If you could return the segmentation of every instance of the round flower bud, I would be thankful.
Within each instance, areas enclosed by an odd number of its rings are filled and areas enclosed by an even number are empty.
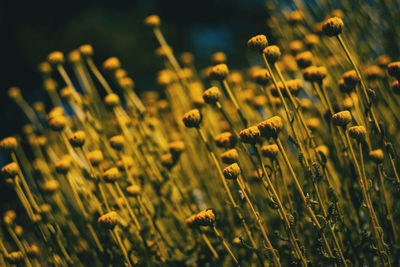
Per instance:
[[[256,52],[263,53],[263,51],[268,45],[268,41],[265,35],[258,35],[256,36],[255,36],[250,39],[249,40],[247,44],[249,48],[256,51]]]
[[[344,98],[342,104],[345,109],[350,109],[354,106],[353,99],[349,96],[348,96]]]
[[[118,168],[114,167],[105,171],[102,175],[105,182],[112,183],[116,181],[116,180],[120,178],[120,174],[118,170]]]
[[[214,86],[210,88],[203,92],[202,96],[205,103],[210,104],[214,104],[219,101],[220,97],[221,97],[221,93],[218,87]]]
[[[398,80],[397,80],[393,82],[391,86],[394,93],[400,95],[400,85]]]
[[[258,69],[253,72],[252,73],[252,77],[257,84],[264,86],[268,84],[270,80],[270,77],[267,69],[263,69],[262,68]]]
[[[388,55],[384,54],[380,56],[379,56],[376,61],[379,66],[383,69],[386,69],[388,64],[391,62],[391,58]]]
[[[304,45],[302,41],[300,40],[295,40],[289,43],[289,49],[292,54],[295,55],[302,51],[304,49]]]
[[[398,80],[400,80],[400,61],[396,61],[398,62],[393,62],[388,64],[387,66],[389,75],[394,77]]]
[[[199,110],[197,109],[193,109],[184,114],[182,120],[186,128],[198,128],[202,120],[202,117]]]
[[[263,53],[264,54],[267,60],[270,64],[274,64],[281,56],[281,52],[278,46],[274,45],[271,45],[264,48]]]
[[[131,185],[126,188],[126,191],[129,196],[135,197],[140,195],[142,190],[140,186],[135,184],[136,185]]]
[[[252,126],[241,131],[239,135],[242,142],[250,144],[255,144],[259,142],[260,142],[261,136],[260,130],[256,127],[258,126]]]
[[[161,156],[161,164],[168,169],[171,169],[177,162],[175,158],[174,158],[172,154],[168,153]]]
[[[227,57],[225,53],[223,52],[216,52],[212,54],[210,60],[213,65],[219,64],[226,63]]]
[[[4,178],[13,178],[17,175],[19,171],[19,167],[17,163],[13,162],[2,167],[1,172]]]
[[[7,225],[11,225],[15,222],[16,216],[16,212],[13,210],[7,210],[4,215],[3,218],[4,223]]]
[[[42,204],[39,207],[39,213],[42,214],[49,214],[52,210],[52,208],[50,204],[46,203]]]
[[[233,85],[231,86],[236,86],[242,83],[243,81],[243,77],[241,73],[237,71],[232,71],[227,77],[228,84],[229,83]]]
[[[23,233],[23,227],[19,225],[16,225],[14,229],[15,234],[19,237],[21,237]]]
[[[51,73],[52,69],[51,65],[49,64],[51,63],[44,61],[46,62],[41,62],[38,66],[38,68],[39,72],[43,74],[47,74]]]
[[[125,165],[128,170],[129,170],[133,167],[134,163],[134,161],[132,157],[124,155],[122,155],[121,160],[117,161],[117,166],[120,171],[125,171]]]
[[[322,80],[326,77],[327,73],[327,72],[326,68],[322,66],[323,67],[314,66],[310,66],[306,68],[305,68],[302,73],[304,78],[304,80],[311,82],[322,82]]]
[[[172,47],[168,46],[161,46],[156,49],[155,53],[158,57],[167,58],[168,56],[168,55],[172,54],[173,50]]]
[[[305,98],[301,99],[300,99],[299,103],[301,108],[304,110],[306,110],[312,107],[312,104],[310,100],[311,99]]]
[[[294,10],[296,11],[293,11],[289,14],[288,19],[289,23],[292,25],[294,25],[300,23],[304,18],[304,14],[303,12],[299,10]]]
[[[79,51],[81,54],[82,55],[86,57],[91,57],[94,53],[93,47],[89,44],[84,44],[79,47]]]
[[[109,140],[111,147],[117,150],[122,150],[124,146],[125,142],[125,138],[121,135],[118,135],[111,137]]]
[[[279,116],[275,116],[262,122],[257,125],[258,128],[262,136],[267,138],[271,137],[276,138],[278,135],[283,126],[281,118]]]
[[[276,144],[272,144],[270,145],[266,145],[261,147],[261,152],[264,157],[267,157],[273,160],[278,156],[279,150],[278,146]]]
[[[118,217],[116,212],[114,210],[103,215],[98,218],[98,222],[103,228],[108,229],[114,229],[114,228],[117,224],[117,217]]]
[[[144,21],[144,24],[150,27],[159,27],[161,24],[160,17],[157,15],[151,15],[147,17],[146,17]]]
[[[64,55],[63,53],[59,51],[55,51],[55,52],[50,53],[47,58],[48,62],[54,65],[62,64],[64,61]]]
[[[205,210],[200,212],[196,215],[195,222],[197,225],[204,226],[212,226],[215,222],[216,217],[214,209],[207,209]]]
[[[39,258],[41,254],[40,251],[39,247],[35,244],[32,244],[32,245],[28,247],[26,253],[27,251],[28,256],[32,258]]]
[[[348,129],[350,137],[351,137],[357,140],[357,141],[361,141],[365,140],[367,133],[366,128],[363,126],[353,126]]]
[[[54,79],[48,78],[50,79],[46,79],[43,84],[44,85],[44,89],[47,91],[52,91],[54,92],[57,88],[57,83]]]
[[[112,94],[108,94],[104,99],[105,103],[108,107],[113,107],[117,106],[120,102],[120,99],[118,95],[117,94],[111,93]]]
[[[71,135],[68,139],[70,143],[73,147],[82,147],[85,142],[86,136],[85,132],[83,131],[77,131]]]
[[[58,190],[59,186],[59,182],[57,180],[53,179],[45,182],[42,186],[42,187],[43,192],[50,194],[52,194],[56,192]]]
[[[63,100],[68,101],[73,97],[74,93],[72,88],[68,86],[65,87],[60,90],[60,96]]]
[[[318,153],[320,155],[322,162],[326,163],[328,159],[329,155],[329,151],[328,147],[324,145],[320,145],[315,148],[316,153]]]
[[[50,128],[55,131],[62,131],[65,127],[67,123],[67,118],[66,120],[65,116],[59,115],[60,116],[56,116],[51,119],[50,118],[49,124],[48,122]]]
[[[239,165],[236,163],[234,163],[226,167],[222,170],[223,174],[226,179],[237,179],[240,174],[240,170],[241,172]]]
[[[239,159],[239,157],[238,153],[236,149],[230,149],[221,154],[221,158],[222,162],[226,164],[230,164],[237,163]]]
[[[192,53],[188,52],[182,52],[180,56],[180,60],[184,65],[188,65],[193,64],[194,60],[194,57]]]
[[[10,87],[8,91],[8,94],[9,98],[13,99],[17,99],[21,97],[22,96],[21,93],[20,89],[17,87]]]
[[[214,137],[214,141],[218,147],[224,148],[228,148],[230,149],[234,147],[237,143],[237,139],[235,135],[234,135],[230,132],[224,132]]]
[[[385,77],[385,74],[381,67],[380,67],[376,65],[372,65],[374,66],[370,66],[365,70],[365,74],[367,78],[367,80],[371,81],[375,80],[382,79]]]
[[[64,115],[64,109],[62,107],[56,106],[58,107],[55,107],[51,110],[47,116],[47,119],[50,120],[55,117],[57,116],[61,116]]]
[[[68,61],[72,63],[77,63],[81,61],[81,55],[79,51],[78,50],[75,50],[71,51],[68,55]]]
[[[343,111],[333,114],[332,116],[332,120],[333,124],[337,125],[338,126],[345,126],[352,121],[352,117],[350,112],[346,110],[347,111]]]
[[[304,68],[308,67],[312,65],[313,57],[312,53],[310,51],[307,51],[300,53],[296,55],[295,59],[297,63],[300,68]]]
[[[330,37],[337,36],[342,32],[344,25],[344,24],[341,18],[337,17],[333,17],[326,20],[322,23],[322,32],[326,35]]]
[[[173,141],[175,142],[170,142],[168,145],[169,150],[172,155],[177,158],[183,152],[185,148],[185,143],[182,141]]]
[[[22,252],[20,251],[14,251],[9,253],[6,256],[7,261],[11,264],[18,264],[24,261],[24,256]]]
[[[71,160],[66,158],[64,158],[55,163],[55,168],[58,173],[64,174],[68,173],[69,170],[71,166]]]
[[[377,164],[381,164],[382,163],[384,158],[384,154],[382,150],[381,149],[378,149],[370,151],[369,156],[372,161]]]
[[[98,166],[101,162],[104,159],[103,154],[100,150],[95,150],[87,153],[87,157],[90,162],[92,165],[93,166]]]
[[[119,68],[121,67],[121,65],[119,59],[115,57],[111,57],[109,58],[103,62],[103,69],[107,71],[114,71]]]
[[[344,73],[343,72],[342,78],[346,86],[346,87],[351,88],[355,88],[355,86],[359,83],[360,79],[359,79],[355,70],[351,70]]]
[[[119,79],[118,80],[119,85],[123,88],[133,88],[135,84],[132,78],[128,77],[124,77]]]
[[[318,35],[314,34],[310,34],[306,35],[304,39],[304,44],[305,42],[306,47],[310,49],[316,46],[320,41],[320,39]]]
[[[320,128],[321,122],[318,118],[311,118],[306,121],[306,125],[310,130],[314,131],[318,130],[319,126]]]
[[[210,74],[210,78],[216,80],[224,80],[227,76],[229,74],[229,70],[226,64],[218,64],[211,68]]]
[[[7,152],[12,152],[16,150],[18,146],[18,143],[16,138],[14,137],[7,137],[0,141],[0,149]]]

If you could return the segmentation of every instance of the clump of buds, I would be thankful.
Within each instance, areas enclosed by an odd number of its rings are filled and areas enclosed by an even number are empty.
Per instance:
[[[367,133],[366,128],[363,126],[353,126],[348,129],[350,137],[354,138],[355,139],[360,142],[364,140],[365,140]]]
[[[276,159],[277,155],[278,157],[279,150],[278,146],[276,144],[272,144],[270,145],[266,145],[261,147],[261,152],[264,157],[267,157],[271,159],[272,160]]]
[[[322,32],[326,35],[330,37],[338,36],[342,31],[344,26],[344,24],[341,18],[337,17],[333,17],[326,20],[322,23]]]
[[[254,144],[253,145],[261,141],[261,135],[260,130],[256,127],[258,126],[253,126],[243,130],[239,133],[240,139],[242,142],[250,144]]]
[[[219,100],[221,96],[221,93],[218,87],[214,86],[210,88],[203,92],[202,96],[205,103],[210,104],[216,104]]]
[[[237,150],[233,148],[234,149],[230,149],[221,154],[221,158],[222,162],[226,164],[230,164],[237,163],[239,159],[238,151]]]
[[[273,138],[277,138],[278,135],[283,126],[281,118],[279,116],[275,116],[262,122],[257,125],[258,128],[260,132],[263,137],[268,138],[272,137]]]
[[[13,162],[6,165],[1,169],[1,174],[2,172],[3,177],[8,178],[13,178],[17,175],[19,171],[19,167],[17,163]]]
[[[211,68],[210,74],[210,78],[214,80],[220,80],[220,81],[225,79],[228,75],[229,74],[229,70],[226,64],[218,64]]]
[[[0,141],[0,149],[6,152],[13,152],[17,149],[18,145],[17,139],[14,137],[7,137]]]
[[[85,142],[86,138],[86,133],[83,131],[77,131],[71,135],[68,139],[70,143],[73,147],[82,147]]]
[[[266,58],[269,63],[273,64],[277,61],[278,61],[281,56],[281,52],[278,46],[274,45],[271,45],[264,48],[263,53],[264,54]]]
[[[191,216],[186,220],[186,222],[189,226],[190,227],[194,228],[200,226],[213,226],[215,222],[216,218],[216,215],[214,209],[209,208]]]
[[[117,218],[118,216],[116,212],[114,210],[103,215],[98,218],[98,222],[103,228],[111,230],[114,229],[117,224]]]
[[[255,36],[250,39],[249,40],[247,44],[249,48],[257,52],[262,53],[263,53],[263,51],[268,45],[268,41],[265,35],[258,35],[256,36]]]
[[[231,180],[231,179],[235,179],[239,177],[241,171],[239,165],[236,163],[234,163],[224,168],[222,171],[225,178]]]
[[[184,114],[182,120],[184,124],[187,128],[198,128],[202,120],[202,117],[199,110],[198,109],[194,109]]]
[[[234,135],[230,132],[224,132],[214,137],[214,141],[218,147],[231,149],[232,148],[236,145],[238,140],[237,139],[235,135]]]
[[[332,117],[332,121],[335,125],[340,126],[345,126],[352,121],[352,117],[350,112],[346,110],[347,111],[343,111],[333,114]]]

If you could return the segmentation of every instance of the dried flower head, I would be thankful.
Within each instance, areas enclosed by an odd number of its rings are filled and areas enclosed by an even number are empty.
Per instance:
[[[394,93],[398,95],[400,95],[400,85],[398,80],[395,80],[391,85],[391,87]]]
[[[111,147],[117,150],[122,150],[125,144],[125,138],[121,135],[118,135],[111,137],[109,140]]]
[[[222,170],[223,174],[226,179],[235,179],[239,176],[241,171],[239,165],[236,163],[234,163],[226,167]]]
[[[312,106],[311,100],[307,98],[302,98],[304,99],[300,99],[299,103],[301,108],[304,110],[307,110],[311,108]]]
[[[104,159],[104,157],[102,151],[98,150],[95,150],[87,153],[87,157],[90,162],[92,165],[93,166],[98,166]]]
[[[375,150],[371,150],[369,154],[369,158],[375,163],[377,164],[381,164],[382,163],[384,158],[384,154],[382,150],[381,149],[377,149]]]
[[[223,52],[216,52],[211,55],[210,60],[213,65],[219,64],[226,63],[227,57],[225,53]]]
[[[306,121],[306,125],[310,130],[314,131],[318,130],[319,126],[320,128],[321,122],[319,118],[313,117],[315,118],[311,118]]]
[[[321,66],[322,67],[314,66],[310,66],[306,68],[305,68],[302,73],[305,80],[311,82],[322,82],[322,80],[326,77],[327,73],[327,69],[325,67]]]
[[[278,156],[279,150],[278,146],[276,144],[272,144],[270,145],[266,145],[261,147],[261,152],[264,157],[267,157],[273,160]]]
[[[294,55],[296,55],[304,49],[304,43],[300,40],[295,40],[291,42],[290,42],[288,46],[289,46],[289,48],[290,52]]]
[[[132,157],[131,156],[123,155],[121,156],[121,160],[118,160],[116,164],[119,170],[121,171],[125,171],[125,165],[128,170],[130,170],[134,165],[134,161]]]
[[[53,179],[45,182],[42,186],[42,187],[43,192],[50,194],[52,194],[56,192],[58,190],[59,186],[59,182],[57,180]]]
[[[258,128],[262,136],[266,138],[273,137],[271,138],[276,138],[278,135],[283,126],[281,118],[279,116],[275,116],[262,122],[257,125]]]
[[[319,36],[315,34],[309,34],[305,36],[304,40],[303,40],[306,46],[306,47],[310,49],[314,47],[318,44],[319,44],[320,40]]]
[[[269,73],[267,69],[259,68],[261,69],[258,69],[253,72],[252,73],[252,79],[258,84],[262,86],[264,86],[268,84],[270,80],[270,78]]]
[[[176,165],[177,161],[175,157],[170,153],[166,153],[161,156],[161,164],[168,169],[170,169],[174,166]]]
[[[281,56],[281,52],[278,46],[275,45],[271,45],[264,48],[263,53],[264,54],[267,60],[270,64],[274,64],[277,60],[278,61]]]
[[[72,50],[68,55],[68,61],[72,63],[77,63],[81,61],[81,55],[79,51],[80,50]]]
[[[57,116],[56,116],[51,119],[50,119],[48,123],[50,128],[55,131],[60,131],[60,132],[64,129],[67,124],[67,120],[65,116],[61,115]]]
[[[343,111],[333,114],[332,117],[332,121],[335,125],[340,126],[345,126],[352,121],[352,117],[350,112],[346,110],[347,111]]]
[[[210,209],[210,208],[200,212],[196,215],[195,222],[195,224],[202,226],[211,226],[215,223],[216,215],[214,209]]]
[[[361,141],[365,140],[367,133],[366,128],[363,126],[353,126],[348,129],[350,137],[351,137],[357,140],[357,141]]]
[[[180,61],[185,65],[189,65],[193,64],[194,60],[194,57],[192,53],[188,52],[184,52],[182,53],[181,53],[180,57]]]
[[[52,69],[51,64],[49,62],[45,61],[46,62],[41,62],[38,66],[38,68],[39,72],[43,74],[47,74],[51,73]]]
[[[8,253],[6,256],[7,261],[11,264],[20,264],[24,259],[24,254],[20,251],[15,251]]]
[[[63,63],[64,61],[64,54],[62,52],[58,51],[53,51],[55,52],[50,53],[47,58],[48,62],[54,65],[58,65]]]
[[[365,70],[365,74],[367,78],[367,80],[371,81],[375,80],[382,79],[385,77],[385,74],[381,67],[376,65],[372,65],[374,66],[370,66]]]
[[[135,197],[140,195],[142,191],[141,187],[139,185],[135,184],[133,185],[131,185],[126,188],[126,191],[129,196]]]
[[[82,56],[89,57],[91,57],[94,53],[93,47],[89,44],[84,44],[79,47],[79,52],[80,52]]]
[[[112,183],[116,181],[120,178],[120,174],[118,168],[114,167],[113,167],[103,172],[102,176],[105,182]]]
[[[16,138],[14,137],[7,137],[0,141],[0,149],[6,152],[12,152],[16,150],[18,146],[18,143]]]
[[[184,114],[182,119],[185,126],[185,127],[190,128],[198,128],[202,120],[202,117],[199,110],[197,109],[193,109]]]
[[[116,106],[120,103],[120,99],[118,95],[113,93],[112,94],[108,94],[104,99],[105,103],[108,107],[112,107],[111,108]]]
[[[237,163],[239,159],[238,151],[237,150],[233,148],[234,149],[230,149],[222,153],[220,157],[221,157],[222,162],[226,164],[230,164]]]
[[[73,147],[82,147],[85,142],[86,138],[86,133],[83,131],[77,131],[73,133],[68,139],[70,143]]]
[[[295,10],[291,12],[290,13],[288,16],[288,20],[291,25],[294,25],[300,23],[304,18],[304,13],[300,10]]]
[[[344,73],[343,72],[342,78],[344,82],[346,87],[351,88],[355,88],[355,87],[359,82],[360,80],[355,70],[351,70]]]
[[[107,59],[103,62],[103,69],[110,72],[115,71],[115,70],[120,68],[121,66],[121,64],[118,58],[114,57],[111,57]]]
[[[234,135],[230,132],[224,132],[220,134],[219,134],[214,137],[214,141],[218,147],[231,149],[232,148],[236,145],[238,140],[237,139],[235,135]]]
[[[192,215],[185,220],[185,221],[188,226],[188,227],[193,228],[195,228],[199,226],[196,223],[197,214],[194,214]]]
[[[263,51],[268,45],[268,41],[265,35],[257,35],[251,38],[250,38],[247,44],[249,48],[257,52],[262,53],[263,53]]]
[[[218,64],[211,68],[210,73],[210,78],[216,80],[223,80],[228,76],[229,72],[229,70],[226,64]]]
[[[108,229],[114,229],[114,228],[117,224],[118,215],[117,214],[114,210],[103,215],[98,218],[98,222],[103,228]]]
[[[261,141],[261,135],[260,130],[256,127],[258,126],[253,126],[243,130],[239,133],[240,139],[242,142],[250,144],[255,144]]]
[[[326,20],[322,23],[322,32],[326,35],[330,37],[337,36],[342,32],[344,25],[344,24],[341,18],[337,17],[333,17]]]
[[[203,92],[202,96],[204,100],[205,103],[210,104],[214,104],[219,101],[220,97],[221,97],[221,93],[218,87],[214,86],[210,88]]]
[[[170,142],[168,145],[169,150],[172,155],[177,158],[178,156],[179,158],[180,154],[184,151],[185,147],[185,143],[182,141],[173,141],[175,142]]]
[[[9,98],[14,99],[14,100],[22,97],[21,92],[19,88],[17,87],[10,87],[7,93],[8,93]]]
[[[329,151],[328,147],[324,145],[320,145],[315,148],[315,151],[321,156],[323,161],[326,162],[328,157],[329,157]]]
[[[13,162],[2,167],[1,172],[4,178],[13,178],[17,175],[19,171],[19,167],[17,163]]]
[[[387,67],[389,75],[394,77],[398,80],[400,80],[400,61],[396,61],[398,62],[392,62],[387,65]]]
[[[150,27],[159,27],[161,24],[160,17],[157,15],[149,15],[149,16],[145,18],[144,23],[146,25]]]
[[[297,63],[300,68],[306,68],[312,65],[313,57],[312,53],[310,51],[306,51],[301,53],[300,53],[296,55],[295,59]]]
[[[64,158],[55,163],[55,168],[58,173],[65,174],[70,170],[71,166],[71,160],[68,158]]]
[[[13,210],[8,210],[4,213],[3,220],[6,225],[11,225],[15,222],[16,216],[16,212]]]

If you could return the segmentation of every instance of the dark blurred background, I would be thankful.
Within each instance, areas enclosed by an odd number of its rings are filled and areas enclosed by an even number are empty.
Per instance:
[[[67,53],[85,43],[92,44],[95,50],[94,58],[98,65],[111,56],[117,56],[136,83],[137,90],[157,89],[154,81],[157,73],[162,67],[162,61],[156,57],[154,51],[159,46],[150,29],[143,25],[143,20],[147,15],[158,14],[162,20],[162,30],[176,54],[185,51],[193,51],[198,66],[203,67],[207,65],[210,55],[217,51],[224,51],[228,56],[229,67],[245,66],[246,42],[249,37],[255,34],[266,33],[266,16],[265,0],[222,0],[184,1],[140,0],[132,1],[86,0],[46,1],[2,1],[0,8],[1,51],[2,57],[0,87],[1,125],[0,138],[19,132],[26,118],[14,102],[10,101],[6,93],[10,86],[17,86],[21,88],[24,98],[30,103],[37,101],[48,101],[46,93],[42,88],[41,76],[37,70],[38,63],[44,60],[51,51],[58,50]]]

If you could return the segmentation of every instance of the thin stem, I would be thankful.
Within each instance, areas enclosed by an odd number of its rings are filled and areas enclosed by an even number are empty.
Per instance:
[[[226,249],[234,261],[236,265],[240,266],[240,265],[237,259],[230,248],[229,247],[225,240],[224,240],[222,236],[219,232],[215,227],[216,226],[211,226],[211,228],[217,237]]]

